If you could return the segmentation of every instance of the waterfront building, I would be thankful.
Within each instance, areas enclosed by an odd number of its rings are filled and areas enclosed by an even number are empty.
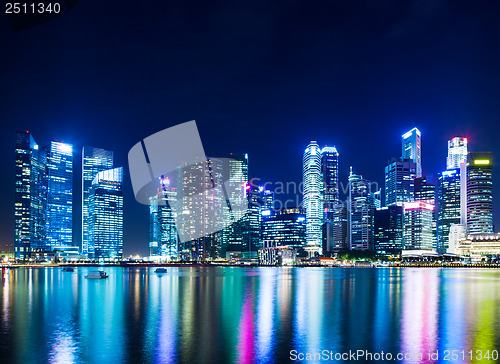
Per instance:
[[[414,161],[416,165],[416,177],[422,177],[421,150],[421,132],[417,128],[413,128],[413,129],[402,135],[402,159],[410,159]]]
[[[46,240],[51,250],[62,250],[67,249],[73,246],[72,234],[73,182],[73,147],[69,144],[52,141],[47,150],[47,198],[46,221]]]
[[[374,235],[375,229],[374,222],[375,210],[380,207],[380,191],[371,192],[372,183],[361,176],[352,173],[352,166],[349,178],[349,250],[372,250],[375,248]]]
[[[123,169],[122,167],[99,172],[93,179],[89,197],[89,257],[98,260],[102,259],[107,260],[121,259],[123,256]]]
[[[422,201],[432,205],[436,207],[436,184],[432,181],[432,177],[421,177],[415,179],[415,201]],[[438,249],[437,248],[437,210],[435,207],[432,216],[432,237],[433,241],[432,245],[434,250]]]
[[[299,247],[306,243],[306,216],[304,210],[299,208],[283,208],[274,210],[270,209],[261,211],[262,219],[262,240],[265,241],[267,240],[276,242],[277,246],[287,246],[287,245]]]
[[[462,210],[461,205],[461,176],[460,169],[452,169],[440,173],[438,177],[437,206],[438,206],[437,231],[437,239],[438,253],[446,252],[449,246],[449,235],[451,225],[456,224],[461,224],[462,220],[461,214]]]
[[[177,196],[177,210],[181,212],[177,214],[179,241],[179,255],[181,259],[187,260],[204,261],[219,258],[221,253],[222,229],[218,228],[224,226],[224,210],[222,206],[226,205],[222,187],[223,183],[223,162],[218,159],[210,158],[189,165],[183,164],[178,167]]]
[[[457,254],[457,250],[462,241],[466,239],[466,225],[460,224],[452,224],[450,228],[449,239],[449,244],[448,248],[446,252],[452,254]]]
[[[468,150],[468,139],[463,137],[454,137],[448,141],[447,169],[450,170],[460,168],[461,164],[467,162]]]
[[[405,202],[412,202],[414,199],[414,180],[417,176],[417,164],[411,159],[393,158],[385,168],[385,206],[398,205],[402,206]]]
[[[89,203],[90,191],[92,187],[92,182],[98,172],[111,169],[113,168],[113,152],[99,148],[88,146],[84,146],[82,149],[82,226],[81,249],[81,254],[88,255],[89,247]]]
[[[15,218],[14,217],[15,230],[14,253],[16,258],[21,259],[28,259],[31,252],[45,251],[50,249],[46,243],[46,226],[45,213],[47,200],[46,159],[46,153],[35,141],[33,137],[29,131],[17,131],[16,136],[15,163],[15,202],[14,206]]]
[[[177,188],[170,186],[170,179],[167,177],[161,177],[161,187],[156,195],[150,198],[150,237],[149,241],[150,257],[157,260],[167,261],[172,260],[177,260],[178,252],[178,237],[176,225],[177,212],[176,208],[177,192]]]
[[[496,233],[481,233],[477,234],[470,234],[468,238],[460,241],[456,250],[456,254],[470,258],[472,262],[478,263],[479,262],[498,261],[500,257],[500,234]]]
[[[276,241],[272,240],[264,240],[263,245],[258,251],[258,257],[259,265],[266,266],[291,266],[295,265],[296,261],[297,251],[290,246],[280,246]]]
[[[392,205],[376,209],[374,218],[375,230],[375,249],[378,253],[387,254],[395,254],[400,253],[403,248],[404,236],[403,237],[404,215],[404,206]]]
[[[417,201],[413,202],[404,203],[404,250],[433,250],[432,219],[434,209],[434,205],[428,203],[424,201]]]
[[[492,153],[488,152],[479,153],[475,152],[471,152],[469,156],[469,162],[467,165],[467,184],[466,188],[467,194],[467,230],[468,234],[488,233],[493,233],[493,191],[492,168]]]
[[[329,147],[325,146],[321,151],[321,163],[323,183],[323,209],[322,246],[324,253],[338,251],[347,248],[347,210],[341,202],[339,195],[339,153],[335,147]]]
[[[303,206],[306,212],[306,244],[312,246],[321,247],[322,243],[323,202],[323,185],[321,157],[321,150],[316,141],[312,141],[305,150],[303,157]]]

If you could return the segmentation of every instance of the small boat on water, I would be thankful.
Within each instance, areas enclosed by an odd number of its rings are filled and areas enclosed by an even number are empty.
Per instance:
[[[155,272],[156,273],[167,273],[167,269],[165,268],[160,267],[156,269]]]
[[[101,279],[108,278],[108,276],[106,272],[102,271],[90,271],[85,277],[85,278],[92,279]]]
[[[74,268],[72,267],[65,267],[61,270],[63,271],[68,272],[74,272]]]

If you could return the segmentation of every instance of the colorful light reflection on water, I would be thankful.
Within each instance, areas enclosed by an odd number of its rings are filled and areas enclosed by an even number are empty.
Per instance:
[[[80,267],[73,273],[64,272],[59,268],[43,268],[2,270],[0,296],[0,348],[2,362],[39,362],[62,363],[85,362],[218,362],[259,363],[289,361],[291,350],[314,353],[325,350],[341,353],[360,349],[372,352],[409,353],[424,353],[422,360],[408,358],[405,362],[433,363],[444,361],[427,359],[427,353],[448,350],[498,350],[500,341],[500,270],[439,269],[236,268],[169,268],[166,275],[155,274],[153,269],[139,268],[135,269],[107,268],[110,277],[105,280],[88,280],[84,278],[89,269]]]

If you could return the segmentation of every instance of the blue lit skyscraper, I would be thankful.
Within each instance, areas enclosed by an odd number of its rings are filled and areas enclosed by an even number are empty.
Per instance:
[[[45,221],[46,199],[46,154],[38,145],[28,131],[17,131],[16,136],[15,163],[15,183],[16,187],[15,192],[15,243],[14,249],[15,257],[21,259],[28,259],[30,252],[49,250],[46,244],[46,230]]]
[[[469,234],[480,233],[493,233],[493,191],[492,168],[492,152],[486,152],[478,153],[476,152],[470,152],[469,161],[467,165],[467,185],[466,189],[467,197],[467,231]]]
[[[86,255],[88,254],[89,235],[89,198],[93,180],[97,174],[99,172],[113,168],[113,152],[102,149],[89,146],[84,146],[82,150],[82,229],[81,254]]]
[[[57,249],[63,249],[73,245],[72,236],[72,206],[73,200],[72,196],[73,188],[73,149],[72,145],[58,142],[51,142],[47,152],[47,182],[48,188],[46,218],[46,225],[47,229],[46,234],[47,243],[52,250]]]
[[[433,250],[433,243],[432,224],[434,205],[428,203],[423,201],[416,201],[414,202],[409,202],[404,204],[404,250]]]
[[[376,209],[381,207],[380,200],[380,191],[371,192],[371,182],[361,177],[363,176],[352,174],[352,167],[349,178],[349,204],[350,208],[349,213],[349,242],[351,250],[371,250],[375,249],[375,213]]]
[[[385,168],[385,206],[397,205],[401,206],[407,202],[412,202],[414,199],[414,183],[417,173],[417,164],[411,159],[393,159]]]
[[[448,249],[450,228],[452,224],[461,224],[461,187],[460,168],[444,171],[439,174],[438,183],[438,211],[437,230],[438,252],[444,252]]]
[[[90,192],[89,201],[89,257],[97,260],[102,259],[121,259],[123,255],[123,193],[122,189],[123,181],[123,169],[122,167],[99,172],[94,178]]]
[[[455,137],[448,141],[447,170],[460,168],[462,163],[466,163],[468,154],[468,139],[463,137]]]
[[[176,225],[176,220],[177,214],[176,207],[177,193],[176,188],[170,187],[170,178],[164,177],[161,181],[162,188],[159,190],[157,195],[150,198],[150,256],[155,257],[161,260],[177,260],[178,250],[178,237]]]
[[[318,144],[312,140],[304,152],[303,159],[303,206],[306,212],[306,239],[307,245],[316,246],[320,247],[322,243],[323,200],[323,184],[321,164],[321,151]]]
[[[416,164],[416,177],[422,177],[421,150],[421,132],[417,128],[413,128],[413,129],[402,135],[402,159],[409,159],[413,160]]]

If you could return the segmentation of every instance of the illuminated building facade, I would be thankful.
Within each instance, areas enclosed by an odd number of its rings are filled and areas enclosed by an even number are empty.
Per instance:
[[[450,228],[452,224],[461,224],[461,176],[460,169],[453,169],[439,173],[438,180],[437,202],[438,208],[437,230],[438,252],[446,252],[449,246],[449,238]]]
[[[374,193],[370,191],[371,187],[371,182],[361,177],[363,176],[352,174],[352,167],[349,178],[349,250],[371,250],[375,249],[375,227],[374,222],[375,214],[375,210],[380,207],[380,190]]]
[[[493,233],[493,191],[492,168],[492,153],[488,152],[479,153],[471,152],[469,156],[469,162],[467,165],[467,184],[466,188],[467,194],[467,231],[469,234],[488,233]]]
[[[306,242],[306,216],[304,210],[297,208],[283,208],[275,210],[268,209],[261,212],[262,218],[262,241],[274,241],[279,246],[291,245],[292,246],[303,246]]]
[[[19,259],[28,259],[31,252],[50,250],[46,243],[46,227],[45,214],[47,198],[46,161],[46,152],[40,148],[32,136],[28,131],[17,131],[16,136],[15,163],[15,203],[14,207],[15,215],[15,234],[14,249],[15,257]]]
[[[421,132],[417,128],[413,128],[413,129],[402,135],[402,159],[410,159],[414,161],[416,165],[416,177],[422,177],[421,149]]]
[[[417,201],[413,202],[404,203],[404,250],[433,250],[432,219],[434,209],[434,205],[428,203],[423,201]]]
[[[322,194],[323,190],[322,165],[321,160],[321,150],[316,141],[311,141],[304,152],[303,159],[303,206],[306,212],[306,241],[307,245],[316,246],[320,247],[322,244],[322,240],[323,204],[323,198]]]
[[[378,253],[389,254],[399,253],[403,249],[404,235],[403,237],[404,215],[404,206],[392,205],[376,209],[374,218],[375,230],[375,249]]]
[[[422,201],[432,205],[436,207],[436,184],[432,181],[430,177],[421,177],[415,179],[415,191],[414,195],[415,197],[415,201]],[[437,248],[437,209],[435,208],[432,215],[432,236],[433,242],[432,246],[435,251]]]
[[[454,137],[448,141],[447,170],[455,169],[460,168],[461,164],[467,162],[468,150],[468,139],[463,137]]]
[[[60,249],[64,249],[73,246],[72,235],[73,179],[73,149],[72,145],[58,142],[51,142],[47,152],[47,198],[46,221],[47,231],[46,238],[51,250]]]
[[[88,252],[89,258],[98,260],[103,259],[121,259],[123,255],[123,169],[122,167],[99,172],[93,179],[89,197],[89,241]]]
[[[170,179],[167,177],[162,177],[161,182],[162,189],[160,188],[157,195],[150,198],[150,238],[149,242],[150,256],[158,259],[167,261],[172,260],[177,260],[178,252],[178,237],[176,225],[177,212],[176,207],[177,192],[176,188],[170,186]]]
[[[250,184],[246,184],[246,194],[248,201],[248,208],[245,213],[242,220],[243,224],[241,256],[245,259],[258,259],[258,250],[261,246],[261,210],[264,203],[263,196],[263,188],[259,186],[254,186]]]
[[[86,255],[88,254],[89,237],[89,203],[90,191],[92,187],[92,182],[98,172],[114,168],[113,167],[113,152],[90,146],[84,146],[82,149],[82,227],[81,250],[81,254]]]
[[[417,175],[417,164],[411,159],[393,159],[385,168],[385,206],[398,205],[402,206],[406,202],[412,202],[414,199],[414,180]]]

